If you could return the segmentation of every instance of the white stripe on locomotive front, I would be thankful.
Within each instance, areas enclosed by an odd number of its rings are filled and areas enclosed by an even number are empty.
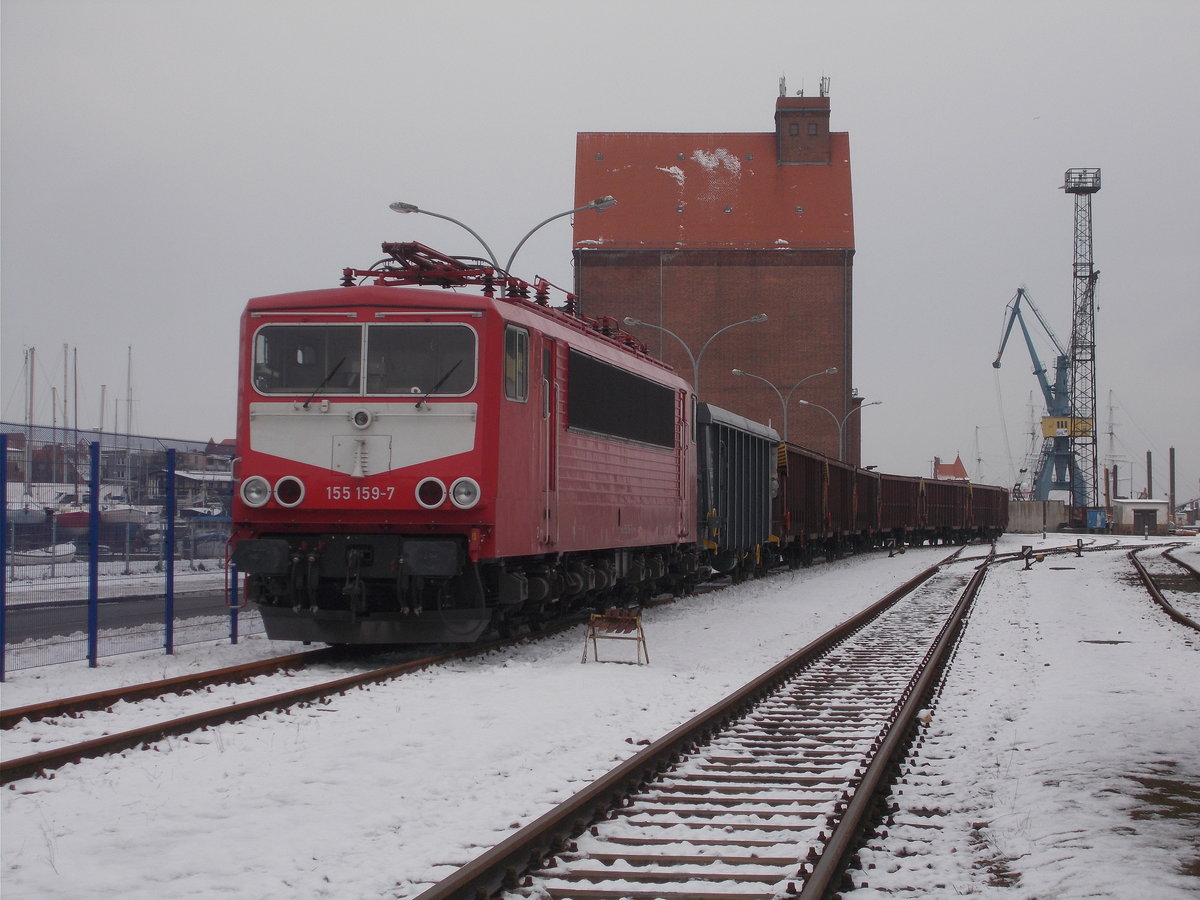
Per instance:
[[[249,404],[251,449],[257,452],[358,477],[375,475],[473,451],[477,443],[476,424],[478,407],[477,403],[441,402],[417,408],[414,404],[394,402],[364,402],[355,400],[344,402],[322,401],[311,404],[306,410],[300,402],[256,402]],[[363,408],[373,416],[369,432],[360,431],[351,424],[350,415]]]

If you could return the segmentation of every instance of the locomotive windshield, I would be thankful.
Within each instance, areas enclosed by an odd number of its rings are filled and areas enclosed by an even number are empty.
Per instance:
[[[366,325],[280,324],[265,325],[257,331],[254,344],[253,381],[257,391],[264,394],[305,394],[339,396],[381,395],[462,396],[473,390],[476,377],[476,334],[465,324],[370,324]]]

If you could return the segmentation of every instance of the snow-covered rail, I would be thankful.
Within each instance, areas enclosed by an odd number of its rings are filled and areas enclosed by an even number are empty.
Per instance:
[[[336,654],[327,648],[229,666],[214,670],[70,697],[0,710],[0,730],[8,730],[22,723],[109,709],[116,703],[158,698],[168,695],[192,692],[219,684],[234,684],[261,675],[304,667],[312,663],[331,659]]]
[[[1189,564],[1179,559],[1169,550],[1163,552],[1161,547],[1130,551],[1129,557],[1151,597],[1175,620],[1193,629],[1200,630],[1200,574]]]
[[[354,688],[394,678],[442,662],[494,649],[495,643],[423,655],[418,652],[406,654],[402,661],[380,666],[377,658],[365,666],[346,656],[351,674],[331,679],[332,657],[328,651],[313,651],[323,656],[329,665],[308,665],[298,672],[299,662],[246,683],[246,677],[228,675],[241,667],[127,689],[133,693],[132,704],[122,691],[112,692],[104,707],[97,704],[94,697],[71,698],[77,708],[55,719],[31,722],[26,716],[6,727],[4,756],[38,747],[40,751],[0,761],[0,784],[38,775],[74,762],[142,746],[170,737],[302,704],[328,702],[328,698]],[[224,689],[210,694],[214,680]],[[11,710],[6,715],[14,718],[21,710]],[[332,659],[345,654],[334,649]],[[86,708],[93,711],[81,714],[77,710]],[[175,694],[164,705],[167,693]],[[307,682],[296,688],[297,680]]]

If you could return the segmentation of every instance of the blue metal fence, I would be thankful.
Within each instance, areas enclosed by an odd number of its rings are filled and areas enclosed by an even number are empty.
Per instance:
[[[84,659],[93,667],[102,656],[158,649],[171,654],[179,644],[230,639],[263,630],[256,612],[239,608],[236,572],[227,559],[231,450],[199,443],[124,435],[87,433],[0,423],[0,479],[6,501],[0,509],[0,553],[5,565],[0,582],[0,680],[11,670]]]

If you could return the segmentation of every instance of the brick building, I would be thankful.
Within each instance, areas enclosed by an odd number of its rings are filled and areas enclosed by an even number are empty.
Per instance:
[[[837,374],[820,374],[796,389],[786,415],[790,440],[836,457],[839,452],[839,424],[859,402],[852,390],[852,305],[853,217],[848,134],[829,132],[829,97],[788,97],[782,92],[776,103],[774,131],[758,133],[580,133],[577,137],[575,206],[609,194],[618,204],[602,213],[577,216],[574,225],[575,285],[585,316],[632,317],[674,332],[699,358],[699,393],[703,399],[784,431],[783,397],[803,378],[836,366]],[[678,341],[654,327],[630,326],[629,330],[681,373],[692,374],[692,363]],[[859,462],[858,414],[849,416],[845,428],[846,460]],[[767,322],[739,325],[708,341],[726,325],[766,312]],[[772,383],[780,394],[758,379],[730,374],[735,367]],[[826,408],[829,412],[795,402],[802,399]]]

